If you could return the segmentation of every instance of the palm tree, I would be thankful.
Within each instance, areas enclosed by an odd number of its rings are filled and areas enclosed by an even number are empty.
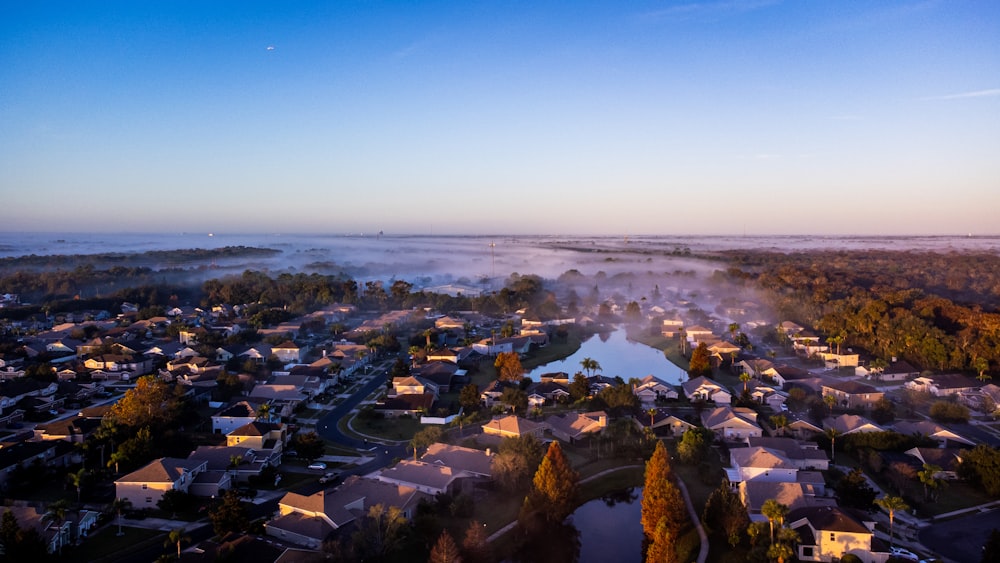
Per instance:
[[[728,329],[731,335],[732,340],[735,341],[735,336],[740,327],[739,323],[737,323],[733,322],[728,325]]]
[[[587,357],[580,361],[580,363],[584,370],[588,372],[588,376],[593,375],[593,372],[601,369],[600,364],[596,361],[591,358]]]
[[[122,462],[127,462],[127,456],[123,453],[119,451],[115,451],[109,456],[108,466],[115,466],[115,474],[119,473],[119,464]]]
[[[752,378],[749,372],[744,371],[740,374],[739,378],[743,383],[743,390],[744,394],[748,392],[748,383]]]
[[[118,519],[118,531],[117,536],[125,535],[122,529],[122,518],[123,512],[131,506],[131,501],[126,498],[116,498],[112,504],[112,509],[117,513]]]
[[[271,418],[271,405],[268,403],[263,403],[258,406],[256,413],[256,419],[260,421],[270,422]]]
[[[782,414],[778,414],[771,417],[770,418],[771,423],[774,425],[776,432],[783,436],[784,436],[785,430],[788,426],[788,417]]]
[[[86,470],[81,468],[80,470],[74,473],[70,473],[67,475],[67,479],[71,485],[76,489],[78,497],[78,505],[82,502],[81,498],[82,492],[82,485],[87,474]]]
[[[826,429],[824,433],[827,438],[830,439],[831,445],[831,462],[833,462],[835,458],[835,442],[836,438],[841,434],[835,427],[831,427]]]
[[[989,368],[989,363],[988,358],[980,357],[973,361],[973,367],[978,373],[977,379],[984,382],[991,379],[991,376],[987,375],[986,372]]]
[[[783,526],[784,520],[789,511],[789,507],[780,503],[774,499],[767,499],[761,507],[761,514],[767,518],[770,526],[770,538],[772,545],[774,542],[774,527],[776,521],[779,527]]]
[[[176,544],[177,554],[177,558],[180,559],[181,555],[181,544],[191,542],[191,537],[185,534],[183,528],[177,528],[170,531],[164,543],[165,548]]]
[[[943,470],[940,466],[925,463],[922,470],[917,472],[918,477],[924,487],[925,500],[934,501],[937,495],[937,491],[944,482],[937,475]]]
[[[888,365],[886,361],[881,358],[875,358],[870,365],[870,369],[873,379],[877,380],[881,379],[881,376],[885,369]]]
[[[654,422],[655,416],[658,412],[656,408],[651,408],[646,411],[650,416],[650,428],[652,429]]]
[[[905,511],[910,508],[902,498],[897,496],[885,496],[882,498],[874,500],[876,504],[888,512],[890,523],[890,546],[892,547],[894,542],[893,529],[895,512],[900,511]]]
[[[835,405],[836,405],[837,401],[836,397],[832,395],[826,395],[822,397],[825,404],[826,402],[827,407],[832,410]]]
[[[57,528],[60,537],[58,549],[60,554],[63,545],[68,542],[70,538],[66,537],[68,530],[62,528],[62,524],[66,518],[66,512],[68,505],[64,498],[50,504],[41,518],[41,522],[45,527],[51,526]]]

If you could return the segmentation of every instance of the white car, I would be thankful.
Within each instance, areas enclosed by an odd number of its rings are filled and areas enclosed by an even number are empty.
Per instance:
[[[904,548],[898,547],[890,547],[890,554],[894,557],[906,559],[913,561],[918,561],[919,557],[912,552]]]
[[[328,468],[327,467],[326,463],[322,462],[314,462],[309,465],[308,464],[308,469],[313,470],[325,470]]]

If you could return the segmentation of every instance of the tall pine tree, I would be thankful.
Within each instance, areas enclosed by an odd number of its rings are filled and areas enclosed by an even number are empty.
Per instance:
[[[536,513],[551,523],[560,523],[576,508],[579,490],[579,474],[570,466],[557,441],[553,440],[533,479],[533,489],[529,494],[522,509],[522,515]]]
[[[641,518],[644,532],[648,538],[653,538],[656,532],[656,528],[661,518],[667,518],[669,526],[679,529],[685,519],[685,505],[679,490],[671,480],[673,476],[668,453],[662,441],[658,441],[652,456],[646,465]]]

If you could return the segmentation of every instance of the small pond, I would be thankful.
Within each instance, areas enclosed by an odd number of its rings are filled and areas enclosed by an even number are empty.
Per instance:
[[[640,379],[647,376],[652,375],[670,384],[678,385],[688,379],[686,373],[666,358],[662,351],[627,339],[625,330],[620,329],[612,332],[593,335],[581,345],[580,349],[569,357],[540,366],[528,373],[528,377],[537,381],[542,374],[557,372],[566,372],[571,380],[575,373],[582,371],[581,360],[590,358],[598,362],[602,369],[596,372],[609,377],[619,376],[626,381],[633,377]]]
[[[642,544],[644,538],[641,521],[641,502],[642,488],[632,488],[624,491],[590,501],[579,507],[572,515],[572,523],[579,530],[580,544],[580,563],[642,563]]]

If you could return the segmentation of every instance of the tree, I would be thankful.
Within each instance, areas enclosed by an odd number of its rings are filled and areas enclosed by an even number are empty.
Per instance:
[[[509,491],[515,491],[520,489],[529,482],[539,465],[544,454],[541,443],[532,434],[516,438],[506,438],[501,441],[498,454],[494,456],[491,465],[492,475],[503,488]]]
[[[653,454],[646,464],[645,473],[645,486],[643,494],[641,518],[644,532],[649,539],[654,540],[656,536],[658,526],[665,522],[669,536],[675,539],[684,522],[686,508],[682,495],[677,487],[672,481],[672,472],[669,461],[669,455],[662,441],[658,440]]]
[[[497,355],[494,365],[497,371],[499,381],[507,381],[517,383],[521,381],[524,371],[517,353],[513,352],[502,352]]]
[[[740,381],[743,383],[743,392],[744,394],[748,393],[748,384],[752,377],[749,372],[743,371],[739,376]]]
[[[723,531],[730,545],[735,548],[740,542],[742,533],[746,530],[750,523],[749,517],[746,508],[738,495],[732,492],[731,484],[725,478],[720,486],[712,492],[707,501],[703,513],[703,519],[706,525],[713,529]]]
[[[170,403],[172,399],[172,395],[163,381],[151,375],[141,377],[136,380],[136,386],[130,389],[116,402],[108,413],[108,417],[119,424],[127,427],[138,428],[146,426],[159,427],[166,423],[172,417],[172,409]]]
[[[413,449],[415,462],[417,459],[419,449],[427,447],[442,440],[443,433],[442,429],[438,426],[429,426],[416,433],[411,440],[410,445]]]
[[[523,411],[527,408],[528,400],[526,393],[517,387],[508,387],[504,389],[500,401],[511,407],[512,411],[516,414],[519,409]]]
[[[973,362],[973,369],[975,369],[978,374],[977,379],[982,382],[988,381],[992,378],[985,373],[989,370],[989,362],[987,358],[983,357],[977,357]]]
[[[175,528],[169,532],[168,536],[164,543],[164,547],[176,546],[177,555],[177,559],[181,559],[181,549],[182,543],[188,543],[191,541],[191,537],[185,533],[183,528]]]
[[[525,500],[522,513],[537,513],[550,523],[560,524],[575,508],[579,490],[579,475],[570,465],[562,451],[558,441],[552,441],[534,477],[532,490]]]
[[[477,385],[470,383],[462,387],[459,396],[459,403],[466,412],[472,412],[479,409],[480,403],[480,394]]]
[[[854,468],[836,482],[835,489],[840,503],[845,506],[865,510],[870,510],[877,495],[876,491],[872,489],[860,468]]]
[[[875,504],[884,509],[888,514],[890,522],[890,546],[894,545],[893,525],[894,527],[894,518],[897,511],[907,511],[910,507],[901,497],[888,495],[875,500]]]
[[[941,400],[933,403],[930,408],[929,413],[932,419],[939,422],[959,422],[961,423],[968,422],[970,414],[968,408],[961,404],[948,401]]]
[[[575,402],[579,401],[588,397],[590,393],[588,379],[581,372],[577,372],[574,376],[572,383],[570,383],[568,390],[572,401]]]
[[[209,511],[208,515],[216,535],[223,535],[230,532],[242,532],[249,526],[249,520],[247,510],[235,490],[226,490]]]
[[[783,414],[779,414],[770,417],[770,421],[779,435],[784,436],[785,431],[789,424],[788,417]]]
[[[408,528],[408,524],[401,508],[394,506],[385,507],[381,504],[376,504],[371,507],[358,524],[358,529],[352,537],[356,552],[362,560],[384,560],[399,549]]]
[[[710,438],[706,439],[706,436],[711,436],[711,431],[701,428],[690,428],[684,432],[677,448],[677,452],[681,462],[689,465],[693,465],[701,462],[710,444]]]
[[[324,440],[314,431],[296,434],[292,441],[292,448],[296,450],[299,456],[310,460],[314,460],[322,456],[325,451]]]
[[[112,504],[112,510],[117,514],[118,522],[118,531],[116,535],[119,536],[125,535],[122,528],[122,520],[123,512],[129,509],[132,504],[130,500],[126,498],[116,498]]]
[[[834,427],[830,427],[825,430],[824,434],[830,441],[830,450],[831,462],[835,461],[835,444],[836,438],[840,436],[840,432]]]
[[[256,419],[260,421],[271,422],[271,414],[272,408],[269,403],[262,403],[257,407],[256,412]]]
[[[778,533],[778,541],[771,544],[767,551],[767,557],[774,559],[779,563],[783,563],[795,555],[795,551],[793,547],[794,543],[799,540],[798,533],[791,529],[781,527]]]
[[[599,363],[595,360],[589,357],[584,357],[580,362],[581,365],[584,371],[586,371],[588,376],[592,376],[595,371],[600,371],[601,367]]]
[[[436,543],[430,552],[429,563],[461,563],[462,559],[457,545],[447,530],[443,530]]]
[[[1000,529],[993,529],[990,534],[989,538],[983,547],[981,563],[995,563],[1000,562]]]
[[[740,327],[739,323],[733,322],[728,325],[728,329],[731,335],[731,341],[735,342],[736,337],[736,333],[739,331]]]
[[[87,477],[88,473],[86,470],[81,468],[81,469],[74,473],[70,473],[67,475],[67,479],[72,487],[76,490],[78,498],[78,504],[81,504],[82,500],[82,487]]]
[[[938,490],[945,484],[944,480],[938,477],[942,469],[940,466],[924,463],[922,470],[917,472],[917,476],[923,485],[924,489],[924,494],[925,500],[930,501],[936,500]]]
[[[689,363],[688,374],[690,379],[694,379],[700,376],[707,376],[711,375],[712,371],[710,360],[710,355],[707,344],[701,341],[692,352]]]
[[[779,528],[783,526],[785,517],[788,515],[789,507],[780,503],[774,499],[768,499],[761,505],[761,514],[765,516],[768,520],[770,531],[770,540],[773,545],[774,541],[774,533],[775,523],[777,523]]]
[[[14,514],[11,510],[5,510],[0,518],[0,544],[3,548],[4,553],[10,554],[15,545],[18,533],[21,529]]]
[[[658,412],[659,411],[655,408],[650,408],[646,410],[646,415],[647,413],[650,417],[650,428],[651,430],[655,422],[655,417]]]
[[[1000,450],[985,444],[980,444],[969,450],[962,450],[962,462],[958,468],[959,475],[979,485],[986,493],[992,497],[1000,496]]]
[[[653,532],[649,537],[650,541],[647,548],[645,561],[649,562],[668,563],[675,563],[677,560],[677,552],[676,545],[678,534],[678,530],[672,530],[667,522],[666,518],[661,518]]]
[[[471,522],[466,530],[462,544],[463,560],[466,563],[486,563],[491,560],[491,550],[486,531],[485,525],[475,520]]]

